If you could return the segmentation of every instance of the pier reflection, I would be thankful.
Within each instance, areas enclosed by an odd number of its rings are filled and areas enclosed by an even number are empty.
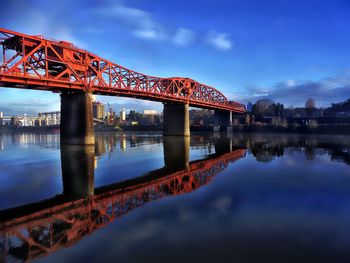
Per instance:
[[[205,159],[190,162],[190,138],[174,137],[163,137],[164,167],[135,178],[118,183],[96,188],[94,186],[94,175],[95,157],[106,153],[106,147],[112,150],[117,144],[118,140],[107,139],[107,143],[103,140],[96,139],[96,146],[75,146],[61,145],[61,162],[63,186],[62,194],[49,199],[15,208],[0,211],[0,241],[1,261],[17,259],[28,261],[49,254],[61,248],[73,245],[85,236],[113,221],[117,218],[148,202],[169,196],[191,192],[204,185],[208,184],[213,177],[225,169],[229,164],[245,156],[245,150],[239,147],[232,151],[232,139],[216,140],[213,145],[218,152],[208,155]],[[142,140],[138,139],[129,146],[133,147],[138,144],[142,144]],[[160,138],[154,138],[154,143],[159,142]],[[122,150],[127,143],[120,143]],[[225,146],[220,144],[229,144]]]
[[[61,167],[62,171],[63,191],[63,195],[73,198],[80,198],[89,196],[94,194],[94,182],[95,150],[95,146],[69,145],[61,145]]]
[[[169,172],[170,171],[174,171],[183,169],[187,169],[189,167],[190,149],[190,137],[181,137],[179,136],[175,137],[171,137],[167,136],[169,137],[164,137],[163,142],[164,156],[164,160],[165,168],[167,168]]]

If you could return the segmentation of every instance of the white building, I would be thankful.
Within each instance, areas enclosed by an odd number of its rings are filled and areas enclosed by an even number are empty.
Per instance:
[[[126,119],[126,112],[124,108],[120,111],[120,119],[121,121],[125,121]]]

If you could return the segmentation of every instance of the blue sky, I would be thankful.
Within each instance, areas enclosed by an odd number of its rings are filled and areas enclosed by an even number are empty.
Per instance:
[[[231,99],[243,102],[252,101],[262,98],[269,98],[283,103],[287,106],[302,106],[308,97],[313,97],[320,106],[327,106],[332,102],[344,100],[350,96],[350,1],[346,0],[318,1],[314,0],[297,1],[273,0],[266,1],[258,0],[231,1],[227,0],[205,1],[190,0],[184,1],[169,0],[91,1],[56,1],[14,0],[3,3],[0,12],[0,27],[31,34],[42,34],[49,38],[70,41],[77,45],[114,62],[146,74],[164,77],[180,76],[193,78],[203,83],[216,87]],[[41,111],[59,110],[59,95],[46,92],[0,88],[0,110],[6,114],[21,113],[34,114]],[[162,109],[162,104],[114,97],[98,97],[98,100],[112,104],[117,109],[123,107],[127,109],[135,108],[140,110],[148,108]]]

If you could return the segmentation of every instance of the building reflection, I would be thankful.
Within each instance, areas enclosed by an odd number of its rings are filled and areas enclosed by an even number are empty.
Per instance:
[[[244,157],[247,151],[260,162],[269,162],[279,157],[297,152],[304,154],[307,159],[311,160],[317,155],[329,154],[332,160],[345,162],[350,165],[350,143],[331,141],[321,137],[304,137],[296,136],[260,135],[248,136],[244,135],[208,137],[198,136],[184,138],[180,137],[141,136],[109,134],[100,135],[96,134],[96,146],[76,146],[62,145],[60,149],[63,187],[62,194],[55,197],[32,204],[0,211],[0,262],[4,262],[8,259],[30,260],[48,254],[61,248],[73,245],[86,235],[106,225],[115,219],[148,202],[172,195],[188,193],[210,182],[214,176],[225,170],[229,163]],[[164,167],[122,182],[95,188],[94,183],[94,173],[100,157],[111,153],[117,149],[124,151],[131,147],[161,143],[163,141]],[[11,143],[36,143],[43,147],[57,147],[59,143],[59,137],[55,135],[25,134],[11,134]],[[203,149],[208,155],[204,159],[196,161],[190,161],[190,145],[197,149]],[[0,145],[6,146],[5,136],[0,136]]]
[[[244,148],[255,157],[258,162],[270,162],[279,157],[292,154],[297,152],[303,153],[306,159],[312,160],[318,155],[328,155],[331,160],[344,162],[350,165],[350,144],[348,137],[340,136],[317,136],[273,134],[236,134],[230,137],[224,136],[215,136],[211,140],[206,136],[194,136],[190,138],[190,141],[176,142],[176,138],[170,141],[164,140],[164,149],[170,153],[164,156],[165,166],[170,166],[174,163],[187,163],[180,160],[171,163],[172,158],[189,158],[188,153],[185,149],[191,144],[192,149],[201,149],[210,154],[230,151],[236,147]],[[137,147],[143,145],[160,144],[163,140],[161,136],[137,136],[128,134],[108,133],[110,134],[97,133],[96,138],[94,167],[97,168],[99,158],[106,154],[110,155],[117,150],[126,151],[128,147]],[[13,144],[27,145],[28,144],[38,145],[43,148],[60,150],[60,140],[59,133],[37,133],[15,132],[4,132],[0,134],[0,150],[6,149],[8,145]],[[184,155],[176,154],[176,150],[182,152]],[[171,149],[175,149],[173,155]]]

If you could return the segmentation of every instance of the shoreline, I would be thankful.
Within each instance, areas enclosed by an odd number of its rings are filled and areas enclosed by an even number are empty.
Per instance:
[[[319,125],[316,127],[310,127],[305,125],[297,126],[290,126],[286,127],[269,125],[244,125],[232,126],[232,134],[243,133],[249,134],[252,133],[279,133],[302,134],[335,134],[350,135],[350,124],[348,125],[344,124],[340,125],[331,124],[329,125]],[[149,126],[137,127],[129,126],[124,128],[106,127],[95,127],[95,133],[106,132],[151,132],[153,133],[162,132],[162,126]],[[0,132],[41,132],[60,133],[60,126],[45,127],[41,126],[18,127],[4,126],[0,128]],[[198,133],[213,133],[213,126],[204,126],[200,127],[196,126],[191,126],[191,133],[197,134]],[[221,132],[226,132],[226,127],[222,127]]]
[[[248,125],[232,126],[232,132],[235,133],[274,133],[307,134],[335,134],[350,135],[350,125],[344,124],[338,125],[340,124],[332,124],[328,125],[319,125],[315,127],[311,127],[306,125],[292,126],[291,125],[286,127],[270,125]]]

